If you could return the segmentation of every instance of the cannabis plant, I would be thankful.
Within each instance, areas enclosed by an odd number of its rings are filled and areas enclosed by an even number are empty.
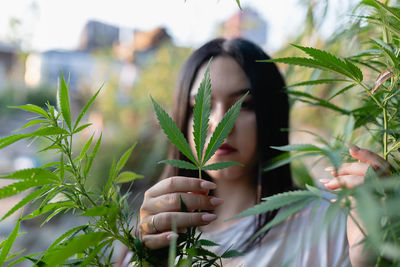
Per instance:
[[[193,133],[196,152],[194,155],[183,134],[170,116],[160,106],[157,102],[152,99],[158,120],[164,132],[168,138],[190,162],[174,159],[164,160],[160,163],[166,163],[179,168],[194,170],[198,171],[199,179],[202,179],[202,172],[208,170],[216,170],[240,164],[232,161],[219,162],[207,165],[207,162],[221,145],[231,130],[240,111],[241,105],[247,93],[231,107],[223,117],[212,134],[211,138],[206,147],[206,142],[211,106],[210,102],[211,96],[210,64],[210,60],[196,96],[193,111]],[[177,264],[189,264],[187,266],[221,266],[222,262],[221,258],[227,258],[240,255],[237,251],[232,250],[228,250],[219,256],[201,246],[219,246],[212,241],[201,239],[201,232],[196,233],[196,227],[190,227],[186,233],[180,234],[178,240],[174,244],[175,248],[172,254],[177,256]],[[181,197],[181,210],[185,212],[187,208]]]
[[[320,155],[328,158],[337,171],[343,160],[349,160],[344,143],[350,140],[355,129],[362,129],[376,142],[380,144],[382,157],[392,164],[393,176],[383,179],[370,167],[367,172],[364,184],[352,189],[343,189],[331,192],[336,200],[333,204],[322,190],[308,185],[306,190],[288,192],[265,198],[263,202],[237,216],[239,217],[262,213],[288,206],[260,230],[258,234],[281,222],[313,201],[325,201],[330,205],[325,220],[325,224],[339,212],[345,212],[355,223],[363,234],[365,247],[376,253],[376,266],[398,266],[400,262],[400,217],[398,211],[398,204],[400,200],[400,161],[399,157],[400,141],[399,129],[400,123],[399,109],[400,97],[399,93],[400,59],[400,9],[374,0],[365,0],[360,2],[357,10],[370,11],[367,15],[356,15],[367,25],[377,31],[381,29],[381,37],[370,36],[367,49],[346,58],[340,58],[326,51],[314,48],[296,45],[292,45],[308,56],[279,58],[266,61],[288,64],[320,70],[325,75],[323,78],[301,82],[288,86],[287,92],[293,99],[309,104],[326,108],[341,115],[348,116],[349,122],[344,135],[330,142],[318,137],[316,141],[320,144],[294,144],[275,148],[285,153],[268,163],[264,171],[289,163],[298,158]],[[317,89],[319,85],[334,83],[340,85],[340,89],[329,93],[330,97],[326,99],[295,88],[311,86]],[[350,91],[357,91],[361,101],[360,107],[351,108],[335,104],[333,99],[339,96],[344,96]],[[359,218],[352,217],[352,209],[356,209]],[[352,198],[357,204],[355,208],[352,204]],[[366,78],[375,77],[372,81]]]
[[[10,236],[1,243],[0,264],[8,262],[11,266],[27,259],[39,266],[78,265],[112,266],[113,242],[118,241],[137,253],[138,257],[142,254],[139,240],[134,237],[134,224],[133,212],[128,202],[129,194],[121,195],[119,184],[133,181],[143,176],[130,171],[122,171],[135,145],[131,147],[122,155],[118,161],[113,160],[108,179],[105,185],[101,190],[89,189],[86,183],[90,175],[91,168],[101,143],[101,134],[96,142],[93,134],[78,153],[72,151],[73,143],[76,135],[91,124],[80,124],[81,120],[101,90],[99,89],[83,108],[76,120],[72,118],[67,84],[61,74],[60,84],[57,96],[57,108],[47,103],[47,110],[35,105],[30,104],[12,107],[33,113],[36,117],[29,121],[22,129],[36,125],[39,129],[26,133],[13,135],[0,139],[0,149],[18,141],[24,139],[35,141],[40,138],[45,145],[39,151],[52,151],[58,160],[44,165],[40,167],[20,170],[13,173],[1,176],[2,179],[14,179],[14,183],[0,189],[0,198],[5,198],[26,191],[26,196],[3,216],[3,220],[25,206],[34,203],[36,208],[28,214],[22,214]],[[12,245],[19,236],[19,228],[22,221],[44,216],[42,226],[46,225],[52,218],[62,214],[68,214],[68,216],[82,216],[90,218],[88,223],[70,229],[58,237],[46,251],[17,258],[20,253],[10,254]]]
[[[130,193],[121,194],[119,184],[131,182],[143,176],[130,171],[122,171],[135,146],[130,147],[118,160],[113,160],[108,178],[104,186],[98,190],[88,188],[87,183],[93,163],[101,143],[101,134],[96,142],[94,134],[86,142],[79,153],[72,151],[75,136],[91,124],[79,124],[99,93],[100,88],[88,102],[74,121],[72,117],[67,84],[61,74],[59,89],[57,95],[57,108],[47,103],[47,110],[32,104],[11,107],[31,112],[36,116],[19,130],[38,125],[36,130],[26,133],[16,134],[0,139],[0,149],[23,139],[33,140],[42,139],[40,152],[53,151],[58,160],[36,168],[25,169],[1,176],[2,179],[14,179],[14,183],[0,189],[0,199],[12,196],[27,191],[26,196],[3,216],[3,220],[28,204],[35,204],[36,208],[28,214],[22,214],[9,237],[1,243],[0,264],[6,263],[14,265],[26,260],[40,266],[74,265],[111,266],[114,249],[114,242],[119,241],[134,253],[130,261],[139,266],[159,266],[166,262],[168,254],[148,250],[137,237],[137,219],[128,201]],[[198,170],[200,180],[202,171],[219,169],[240,164],[235,162],[222,162],[206,165],[209,160],[229,133],[239,112],[244,96],[227,112],[213,134],[205,150],[205,142],[207,134],[210,109],[211,84],[208,67],[196,97],[194,112],[194,133],[197,154],[193,154],[188,143],[177,126],[164,110],[152,99],[158,119],[164,131],[173,144],[193,162],[166,160],[161,162],[171,164],[178,167]],[[11,247],[20,234],[19,229],[22,221],[45,216],[42,223],[44,227],[53,217],[68,213],[68,216],[83,216],[88,218],[88,223],[70,229],[58,237],[45,252],[18,257],[23,251],[11,254]],[[189,228],[188,232],[180,235],[179,240],[173,240],[169,250],[169,265],[181,264],[217,266],[222,266],[222,258],[240,255],[236,251],[228,250],[219,257],[203,247],[219,245],[207,240],[201,239],[195,228]],[[182,200],[182,211],[186,211],[186,206]]]

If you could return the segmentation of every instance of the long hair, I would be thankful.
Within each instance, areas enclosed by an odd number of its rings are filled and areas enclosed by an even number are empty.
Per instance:
[[[286,165],[268,172],[263,172],[263,164],[279,154],[278,150],[271,149],[270,146],[279,146],[288,144],[288,132],[280,130],[288,128],[289,118],[289,107],[288,98],[284,91],[285,83],[275,64],[271,63],[257,62],[257,60],[269,59],[268,55],[257,45],[247,40],[239,38],[231,39],[218,38],[208,42],[193,52],[183,66],[177,81],[177,87],[175,91],[173,118],[186,137],[189,117],[189,103],[190,91],[199,69],[204,63],[208,62],[210,58],[220,56],[230,56],[240,65],[250,82],[253,105],[256,113],[258,154],[257,174],[254,178],[254,183],[257,187],[256,203],[259,203],[261,198],[287,191],[293,188],[290,171],[290,167]],[[168,165],[164,171],[163,177],[178,175],[192,177],[196,177],[198,172],[180,169]],[[276,216],[276,211],[259,215],[254,233]],[[185,156],[174,147],[170,146],[169,158],[186,160]],[[248,250],[261,240],[262,236],[258,240],[246,243],[244,251]],[[211,179],[204,172],[205,179]]]

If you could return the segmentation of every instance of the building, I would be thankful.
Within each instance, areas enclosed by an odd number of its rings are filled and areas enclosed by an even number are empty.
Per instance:
[[[256,11],[250,8],[245,8],[242,10],[235,14],[219,26],[221,35],[226,38],[231,38],[240,37],[248,39],[262,46],[266,44],[267,38],[267,33],[268,27],[267,23]]]
[[[110,48],[119,41],[120,33],[120,28],[115,26],[100,22],[91,20],[87,22],[81,34],[79,43],[78,50],[88,51],[92,51],[98,49]]]
[[[10,45],[0,42],[0,89],[5,86],[7,82],[9,79],[7,78],[11,76],[12,69],[16,62],[17,56],[16,48]]]
[[[36,87],[45,84],[53,86],[57,84],[61,72],[63,72],[64,76],[69,79],[69,85],[72,90],[76,90],[79,86],[91,77],[94,69],[94,58],[90,54],[79,51],[55,50],[52,50],[41,53],[32,53],[27,57],[25,69],[25,83],[30,87]]]

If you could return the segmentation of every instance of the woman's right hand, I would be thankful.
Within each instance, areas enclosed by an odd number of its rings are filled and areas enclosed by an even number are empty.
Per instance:
[[[177,176],[164,179],[159,182],[146,191],[144,195],[144,200],[140,209],[140,234],[144,245],[150,249],[158,249],[169,245],[170,241],[175,234],[172,230],[172,224],[174,223],[178,232],[185,232],[187,227],[207,225],[216,219],[216,215],[206,212],[193,212],[196,210],[206,210],[211,211],[223,203],[223,200],[212,196],[208,196],[209,190],[216,189],[216,184],[211,182],[194,178]],[[181,208],[180,197],[187,207],[188,212],[182,212]]]

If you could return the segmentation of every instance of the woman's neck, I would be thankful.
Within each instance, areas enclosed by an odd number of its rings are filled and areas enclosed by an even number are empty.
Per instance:
[[[203,231],[210,231],[221,230],[236,222],[238,219],[226,221],[228,219],[251,207],[255,204],[256,200],[256,191],[255,186],[250,184],[244,179],[237,179],[235,183],[231,181],[227,182],[216,181],[217,185],[217,189],[215,193],[215,196],[224,200],[224,203],[215,210],[214,214],[217,214],[217,219],[205,227],[204,226]]]

